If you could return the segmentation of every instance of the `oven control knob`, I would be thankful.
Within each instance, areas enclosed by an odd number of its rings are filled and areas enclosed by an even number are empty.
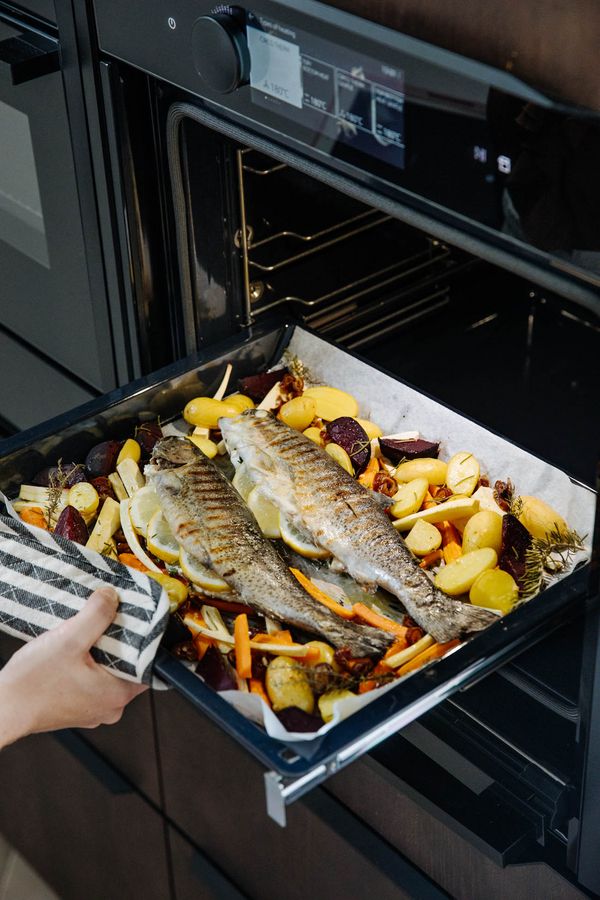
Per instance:
[[[196,70],[205,83],[214,90],[220,93],[229,93],[248,81],[250,69],[250,56],[244,32],[234,17],[226,14],[213,14],[199,18],[194,25],[192,36],[193,53]]]

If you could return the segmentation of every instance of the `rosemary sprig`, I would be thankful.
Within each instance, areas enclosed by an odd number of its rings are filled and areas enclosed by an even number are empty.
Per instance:
[[[581,536],[574,530],[561,531],[557,528],[546,534],[545,539],[533,538],[531,544],[525,555],[525,572],[521,585],[521,596],[516,606],[525,602],[545,588],[552,575],[566,568],[575,554],[585,550],[585,536]]]
[[[509,502],[509,507],[508,512],[517,518],[519,518],[523,511],[523,501],[521,496],[513,494]]]

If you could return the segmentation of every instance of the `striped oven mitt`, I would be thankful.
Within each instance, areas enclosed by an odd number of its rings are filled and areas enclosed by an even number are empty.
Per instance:
[[[120,604],[114,621],[91,650],[94,659],[114,674],[127,680],[148,684],[152,683],[152,664],[169,617],[169,601],[161,585],[141,572],[130,568],[64,538],[23,522],[17,517],[7,499],[0,494],[8,510],[14,517],[0,516],[0,630],[24,640],[30,640],[77,613],[93,590],[110,584],[119,594]]]

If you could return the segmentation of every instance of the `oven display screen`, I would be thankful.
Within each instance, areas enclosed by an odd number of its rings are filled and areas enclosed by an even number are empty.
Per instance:
[[[312,132],[316,146],[331,152],[338,142],[403,170],[405,161],[404,126],[404,74],[402,70],[261,16],[248,12],[246,28],[251,67],[250,78],[252,102],[295,121]]]

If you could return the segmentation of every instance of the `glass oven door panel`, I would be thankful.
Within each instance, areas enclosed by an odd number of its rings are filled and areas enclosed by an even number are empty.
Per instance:
[[[71,371],[93,387],[106,390],[115,384],[112,354],[102,354],[101,347],[110,347],[110,335],[105,310],[94,310],[89,288],[83,231],[61,73],[57,71],[36,75],[36,68],[22,69],[4,61],[0,81],[0,295],[0,324]],[[0,18],[0,59],[9,57],[20,35],[35,41],[41,36]]]

